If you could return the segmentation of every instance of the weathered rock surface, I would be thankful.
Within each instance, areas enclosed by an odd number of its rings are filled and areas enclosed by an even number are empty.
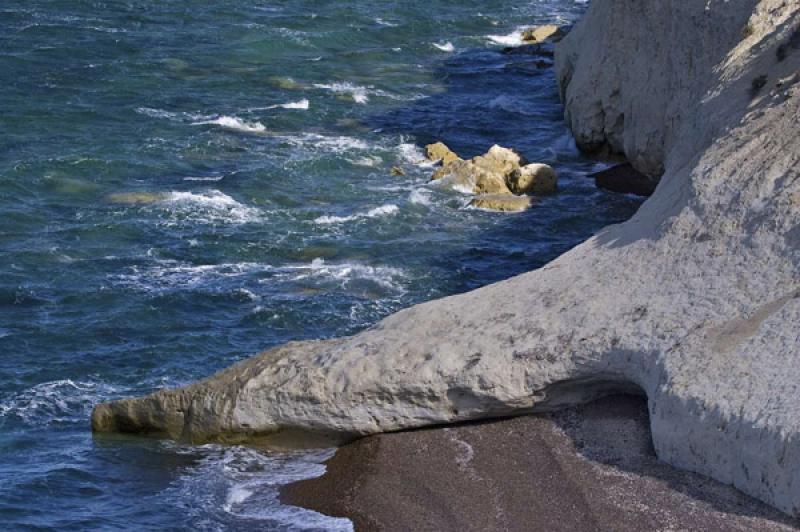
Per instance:
[[[541,43],[549,39],[556,40],[563,38],[564,34],[562,30],[556,25],[543,25],[529,28],[523,31],[522,36],[522,41],[530,43]]]
[[[427,159],[431,161],[441,161],[444,166],[456,161],[461,160],[459,156],[451,150],[450,150],[448,146],[441,142],[438,142],[425,146],[425,151]]]
[[[712,0],[705,2],[595,0],[582,20],[559,45],[556,65],[570,124],[581,145],[623,151],[634,167],[651,175],[663,174],[659,187],[631,220],[608,228],[541,269],[472,292],[412,307],[387,318],[359,335],[335,340],[289,344],[264,353],[193,386],[98,406],[93,413],[93,429],[164,434],[194,442],[261,437],[266,440],[312,434],[345,438],[426,425],[553,409],[633,388],[647,394],[654,446],[659,458],[675,466],[713,476],[791,514],[800,515],[800,152],[800,86],[794,73],[800,68],[800,53],[792,50],[779,62],[775,53],[800,23],[797,0]],[[754,98],[749,91],[753,78],[766,74],[768,82]]]
[[[638,171],[629,163],[614,166],[590,175],[595,181],[597,187],[614,192],[633,194],[641,196],[651,196],[655,190],[658,183],[658,179],[646,175]]]
[[[457,158],[443,164],[432,176],[433,181],[442,180],[445,185],[467,192],[478,194],[511,194],[508,184],[509,175],[527,162],[521,155],[512,149],[494,145],[486,154],[467,160]],[[442,143],[425,146],[430,160],[446,160],[449,149]]]
[[[492,170],[484,166],[480,166],[471,160],[467,161],[459,160],[442,167],[433,174],[432,180],[441,180],[444,185],[469,193],[482,194],[511,194],[506,183],[504,174]]]
[[[533,198],[529,196],[523,195],[495,194],[487,194],[477,196],[470,201],[470,206],[481,209],[505,212],[520,212],[529,208],[533,202]]]
[[[557,191],[557,173],[551,166],[539,163],[533,163],[514,170],[510,173],[507,179],[507,183],[511,191],[515,194],[527,194],[540,195],[551,194]]]

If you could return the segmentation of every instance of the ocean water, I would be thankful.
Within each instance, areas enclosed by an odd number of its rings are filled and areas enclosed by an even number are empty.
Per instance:
[[[598,191],[585,176],[599,165],[578,153],[566,129],[548,58],[503,53],[503,47],[519,45],[519,28],[535,23],[572,23],[586,7],[576,0],[350,1],[346,2],[222,0],[214,2],[167,1],[5,0],[0,5],[0,451],[0,521],[6,529],[113,530],[350,530],[350,523],[278,504],[279,485],[322,473],[329,452],[265,454],[241,447],[195,447],[135,438],[92,438],[88,414],[97,402],[185,384],[277,343],[355,333],[397,310],[422,301],[465,291],[541,266],[607,224],[625,220],[638,208],[639,200]],[[466,208],[469,196],[427,184],[432,169],[422,161],[421,145],[441,139],[465,157],[480,154],[495,143],[515,147],[533,161],[549,162],[561,173],[561,190],[524,214],[499,214]],[[403,167],[405,176],[390,175],[393,165]]]

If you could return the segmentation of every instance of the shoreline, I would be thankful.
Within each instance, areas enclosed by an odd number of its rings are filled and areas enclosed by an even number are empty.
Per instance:
[[[796,530],[800,523],[733,488],[697,474],[678,470],[658,460],[652,447],[646,401],[637,396],[612,396],[581,406],[549,414],[370,436],[339,448],[322,477],[288,485],[281,490],[281,503],[307,508],[326,515],[349,518],[357,531],[449,530],[456,531],[503,530],[742,530]]]
[[[755,0],[745,3],[669,4],[648,0],[634,9],[619,0],[597,0],[556,49],[556,73],[567,121],[578,146],[589,152],[624,153],[636,171],[662,177],[653,195],[629,221],[610,226],[541,268],[479,289],[404,309],[352,337],[282,345],[184,388],[98,405],[92,416],[93,430],[159,434],[199,443],[228,438],[326,430],[347,437],[400,431],[573,407],[610,394],[638,391],[648,398],[651,437],[658,457],[671,466],[717,479],[796,517],[800,516],[800,436],[796,323],[800,322],[800,235],[796,222],[800,200],[800,136],[796,135],[800,95],[800,9],[779,0]]]

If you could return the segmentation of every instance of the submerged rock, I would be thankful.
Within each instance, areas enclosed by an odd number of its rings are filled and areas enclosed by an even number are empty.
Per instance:
[[[503,212],[520,212],[528,209],[533,204],[533,198],[529,196],[523,196],[503,194],[486,194],[477,196],[470,202],[470,206],[481,209]]]
[[[525,194],[542,195],[555,193],[557,188],[557,174],[555,170],[547,164],[535,163],[516,169],[509,175],[508,184],[511,191],[516,194]]]
[[[167,195],[163,193],[149,192],[128,192],[124,193],[115,193],[107,196],[107,200],[112,203],[131,204],[146,204],[158,202],[166,199]]]
[[[642,196],[649,196],[653,194],[659,180],[637,171],[630,163],[620,165],[614,166],[605,170],[590,175],[595,181],[597,187],[614,192],[632,194]]]

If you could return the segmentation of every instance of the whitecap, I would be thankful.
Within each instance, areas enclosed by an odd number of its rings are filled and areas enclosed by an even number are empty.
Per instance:
[[[294,102],[290,102],[278,105],[277,107],[285,109],[306,110],[310,109],[310,103],[308,99],[304,99]]]
[[[523,32],[524,28],[518,28],[506,35],[488,35],[487,38],[494,43],[505,46],[519,46],[524,44],[523,37]]]
[[[308,110],[310,107],[310,103],[308,99],[302,99],[302,100],[280,104],[272,105],[265,107],[259,107],[248,109],[250,111],[271,110],[280,108],[290,110]]]
[[[293,269],[306,270],[295,276],[293,280],[299,280],[311,277],[322,277],[342,282],[343,287],[353,280],[367,280],[393,291],[400,292],[404,291],[399,281],[406,276],[401,269],[383,266],[372,266],[354,262],[330,263],[321,258],[317,258],[309,265],[295,267]]]
[[[432,43],[434,47],[440,50],[440,51],[450,53],[455,51],[455,49],[454,45],[450,42],[446,42],[441,44],[439,43]]]
[[[415,189],[409,194],[409,201],[414,204],[424,205],[426,206],[431,205],[431,198],[430,196],[431,192],[429,189],[422,187]]]
[[[144,107],[140,107],[135,109],[137,113],[153,118],[158,118],[173,119],[178,117],[178,113],[152,108]]]
[[[75,381],[68,379],[39,383],[32,387],[7,396],[0,403],[0,419],[16,417],[26,423],[41,426],[53,423],[74,422],[78,421],[83,423],[90,413],[93,405],[116,396],[122,391],[118,387],[102,382],[94,381]]]
[[[262,213],[259,209],[245,205],[220,191],[212,189],[202,192],[173,191],[168,193],[165,198],[152,205],[170,212],[174,222],[181,221],[187,221],[201,223],[224,223],[241,224],[257,222],[262,220]]]
[[[204,182],[217,182],[222,180],[225,176],[188,176],[183,178],[183,181]]]
[[[248,276],[254,274],[273,271],[273,267],[265,264],[248,262],[196,265],[167,260],[163,260],[143,270],[136,266],[129,268],[127,273],[113,275],[109,278],[114,284],[134,290],[148,292],[161,292],[171,290],[201,288],[208,290],[217,290],[220,281]],[[253,300],[259,299],[257,295],[243,288],[236,288],[233,292],[247,297]]]
[[[229,489],[226,502],[223,506],[224,512],[233,513],[233,509],[235,505],[240,505],[253,495],[254,492],[241,485],[235,485]]]
[[[421,148],[415,144],[403,142],[397,146],[397,149],[400,160],[406,163],[423,167],[430,167],[435,165],[437,161],[429,161],[425,156]]]
[[[357,166],[368,167],[374,167],[382,163],[382,159],[377,156],[365,156],[352,159],[347,159],[350,163]]]
[[[340,82],[342,83],[322,84],[314,84],[315,88],[327,90],[340,94],[349,94],[356,103],[365,104],[369,101],[369,91],[368,87],[358,86],[348,82]]]
[[[394,204],[386,204],[381,206],[371,209],[365,213],[359,213],[347,216],[322,216],[315,219],[314,222],[321,225],[332,224],[338,224],[365,218],[376,218],[395,214],[399,211],[399,207]]]
[[[266,127],[260,122],[247,122],[237,117],[224,115],[212,120],[205,120],[191,123],[194,125],[217,125],[226,129],[243,132],[252,133],[262,133],[266,132]]]
[[[353,137],[343,136],[330,137],[317,134],[304,134],[306,135],[284,137],[283,140],[291,145],[301,147],[305,151],[326,151],[338,154],[356,150],[368,150],[372,148],[367,142]]]

